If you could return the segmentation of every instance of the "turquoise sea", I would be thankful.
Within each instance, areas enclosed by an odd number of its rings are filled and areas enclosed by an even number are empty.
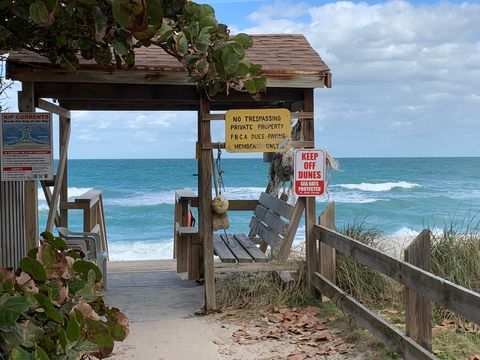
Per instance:
[[[317,199],[319,213],[328,201],[337,201],[337,226],[342,227],[345,223],[364,220],[368,225],[379,229],[387,235],[398,236],[413,235],[426,226],[441,230],[448,219],[460,222],[466,218],[474,218],[480,210],[480,158],[339,158],[341,170],[332,173],[328,197]],[[159,159],[155,160],[69,160],[69,196],[77,196],[91,188],[103,190],[111,260],[123,260],[171,258],[172,254],[174,190],[184,188],[197,189],[197,162],[192,159]],[[223,164],[227,198],[257,199],[267,185],[268,165],[260,159],[224,159]],[[251,212],[237,212],[230,215],[231,231],[247,233]],[[41,227],[46,223],[47,209],[43,195],[39,190]],[[81,216],[72,211],[71,228],[81,230]],[[296,241],[303,239],[304,227],[300,226]]]

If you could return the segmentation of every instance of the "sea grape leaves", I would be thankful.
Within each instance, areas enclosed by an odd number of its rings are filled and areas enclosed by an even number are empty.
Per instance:
[[[18,1],[0,0],[0,9],[2,13],[0,20],[0,50],[4,53],[25,49],[36,52],[48,58],[51,62],[58,63],[67,68],[79,68],[78,53],[86,60],[93,60],[101,66],[133,66],[135,62],[135,49],[144,46],[159,46],[186,66],[190,79],[205,90],[211,96],[230,89],[242,90],[253,94],[265,90],[266,80],[261,74],[261,66],[245,62],[245,50],[253,46],[253,39],[245,33],[230,37],[228,26],[218,23],[212,6],[181,0],[50,0]],[[216,56],[216,51],[222,54]]]

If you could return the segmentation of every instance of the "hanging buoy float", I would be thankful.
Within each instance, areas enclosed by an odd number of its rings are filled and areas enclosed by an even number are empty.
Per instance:
[[[221,215],[227,213],[229,206],[229,201],[221,194],[219,194],[213,199],[212,204],[213,211],[217,214]]]

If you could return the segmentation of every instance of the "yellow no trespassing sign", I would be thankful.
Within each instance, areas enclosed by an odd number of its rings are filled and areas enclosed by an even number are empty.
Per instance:
[[[284,152],[290,149],[291,143],[291,112],[287,109],[257,109],[251,110],[244,109],[240,110],[227,110],[225,128],[226,150],[229,152]]]

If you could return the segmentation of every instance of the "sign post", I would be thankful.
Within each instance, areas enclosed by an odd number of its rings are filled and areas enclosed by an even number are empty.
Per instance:
[[[291,146],[291,112],[287,109],[256,109],[254,110],[229,110],[226,114],[225,134],[226,148],[227,152],[285,152],[289,150]]]
[[[303,149],[295,151],[294,160],[294,188],[296,196],[309,197],[322,196],[325,191],[325,175],[326,159],[324,150]]]
[[[0,131],[1,181],[53,180],[53,150],[52,127],[52,113],[26,113],[7,113],[1,114]]]

